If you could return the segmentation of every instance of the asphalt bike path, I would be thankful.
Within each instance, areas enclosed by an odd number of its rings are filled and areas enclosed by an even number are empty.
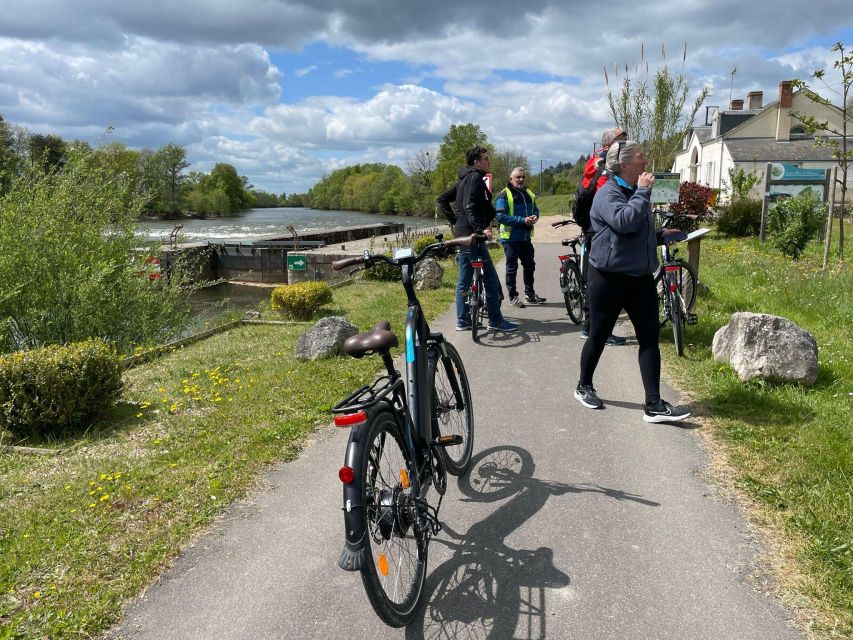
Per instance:
[[[606,347],[594,381],[606,408],[598,412],[584,408],[572,398],[583,340],[566,313],[559,288],[556,256],[565,250],[559,244],[537,244],[536,289],[548,303],[519,310],[504,304],[504,316],[521,325],[517,333],[488,333],[477,346],[468,332],[454,332],[455,312],[451,308],[431,325],[459,348],[471,384],[475,410],[475,444],[472,471],[457,482],[452,476],[439,514],[446,528],[430,543],[426,605],[409,629],[389,629],[374,615],[357,573],[343,572],[336,563],[344,544],[339,471],[349,432],[329,426],[319,430],[298,459],[268,473],[263,487],[249,500],[235,505],[139,598],[129,604],[123,622],[108,634],[109,638],[156,639],[469,639],[783,639],[803,637],[788,625],[789,613],[754,586],[765,579],[757,558],[760,551],[743,517],[707,480],[707,459],[696,431],[699,423],[647,424],[642,421],[642,393],[635,343]],[[675,404],[679,396],[664,384],[663,397]],[[629,323],[617,325],[616,334],[631,336]]]

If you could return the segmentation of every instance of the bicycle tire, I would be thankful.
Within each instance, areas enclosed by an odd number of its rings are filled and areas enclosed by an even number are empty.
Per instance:
[[[470,389],[465,369],[458,352],[452,344],[445,343],[447,354],[446,360],[441,357],[431,358],[428,363],[428,373],[432,388],[432,406],[433,436],[448,435],[460,435],[463,439],[462,444],[438,449],[448,473],[455,476],[463,475],[470,467],[473,449],[474,428],[473,411]],[[460,409],[455,397],[451,376],[457,381],[463,405]]]
[[[685,313],[683,309],[683,302],[678,291],[670,292],[671,318],[675,350],[677,356],[682,357],[684,353],[685,323]]]
[[[575,261],[567,259],[563,263],[562,267],[566,282],[566,287],[564,293],[564,300],[567,311],[574,324],[581,324],[584,320],[584,294],[583,285],[579,268]]]
[[[412,621],[419,607],[426,576],[427,549],[416,532],[417,509],[414,499],[418,492],[416,467],[411,460],[395,414],[383,410],[373,417],[368,426],[359,462],[360,477],[364,505],[361,510],[365,519],[365,562],[361,569],[362,582],[369,600],[376,614],[390,627],[403,627]]]
[[[481,326],[481,306],[483,306],[483,280],[478,270],[475,269],[472,280],[472,283],[469,295],[470,319],[472,328],[472,338],[475,343],[480,338],[481,329],[486,328]]]
[[[686,311],[690,314],[695,304],[698,289],[696,273],[692,266],[686,261],[680,259],[672,262],[680,267],[677,273],[677,281],[679,284],[679,290],[686,305]],[[664,309],[663,301],[664,291],[662,276],[663,278],[664,268],[659,268],[655,275],[655,286],[658,292],[659,298],[661,303],[659,308]],[[665,324],[666,319],[663,315],[661,318],[661,325]]]

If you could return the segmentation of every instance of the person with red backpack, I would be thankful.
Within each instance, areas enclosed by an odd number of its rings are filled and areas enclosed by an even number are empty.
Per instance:
[[[582,229],[586,251],[583,258],[583,266],[582,270],[585,278],[589,267],[589,256],[593,234],[591,230],[590,213],[593,198],[597,190],[607,182],[607,176],[604,163],[607,152],[613,142],[625,142],[628,138],[628,133],[618,127],[603,131],[601,150],[589,158],[585,166],[583,178],[577,191],[573,205],[573,216],[575,220]],[[585,296],[584,309],[584,326],[580,336],[584,339],[588,338],[590,326],[590,312],[587,298]],[[606,345],[622,345],[626,343],[626,338],[612,335],[606,341]]]

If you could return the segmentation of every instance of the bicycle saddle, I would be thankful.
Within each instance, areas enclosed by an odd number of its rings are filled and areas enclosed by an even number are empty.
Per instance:
[[[391,330],[391,326],[388,321],[384,320],[379,322],[372,328],[368,331],[351,337],[346,340],[343,346],[343,351],[354,358],[360,358],[370,353],[387,350],[398,345],[398,340],[395,334]]]

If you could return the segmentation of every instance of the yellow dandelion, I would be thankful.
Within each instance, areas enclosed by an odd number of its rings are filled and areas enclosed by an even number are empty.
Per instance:
[[[177,407],[177,405],[176,404],[172,404],[170,407],[170,411],[172,412],[176,411]]]
[[[161,393],[165,393],[166,389],[163,387],[158,387],[158,392]]]
[[[91,491],[90,490],[89,495],[94,495],[95,493],[94,489],[93,491]]]
[[[105,473],[101,473],[98,479],[102,481],[107,478],[107,476]]]
[[[75,508],[74,508],[70,510],[70,513],[76,513],[77,509]]]
[[[189,380],[187,379],[183,379],[182,382],[183,386],[184,385],[188,384]]]
[[[70,485],[65,485],[64,489],[67,491],[71,489]]]
[[[228,402],[232,402],[233,401],[233,397],[228,397]]]
[[[104,501],[110,498],[109,494],[104,494],[100,499],[100,501]]]
[[[40,591],[36,591],[32,594],[35,599],[39,599],[41,597],[41,593]]]
[[[137,418],[141,418],[143,415],[143,413],[141,412],[137,413],[136,416]]]
[[[25,538],[25,539],[30,537],[30,534],[25,534],[24,533],[23,538]]]
[[[115,479],[117,479],[121,478],[123,474],[120,472],[119,472],[114,475]]]
[[[95,482],[94,481],[90,481],[89,484],[90,486],[95,484]]]
[[[171,462],[170,467],[173,468],[177,467],[177,463],[172,463]]]
[[[97,506],[96,503],[90,503],[89,506],[91,508],[93,508]]]

